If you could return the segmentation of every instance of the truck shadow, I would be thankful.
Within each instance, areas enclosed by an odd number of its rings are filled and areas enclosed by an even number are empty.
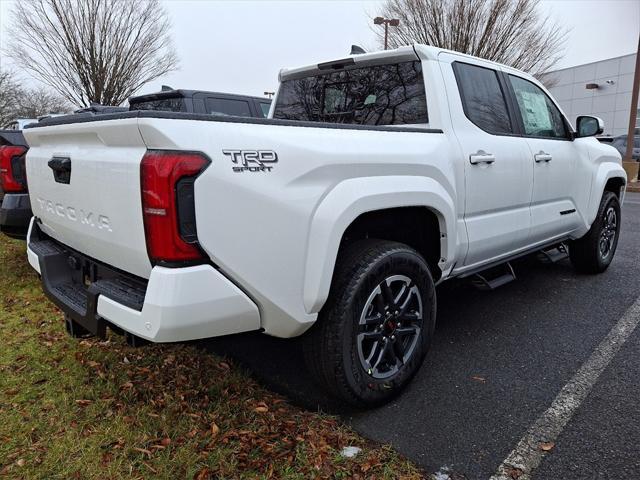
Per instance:
[[[203,340],[196,344],[208,351],[231,359],[248,370],[252,377],[271,390],[285,396],[293,403],[308,410],[347,415],[358,411],[327,394],[313,379],[304,362],[301,342],[297,339],[279,339],[259,333],[247,333]],[[466,280],[452,280],[437,287],[438,301],[438,318],[431,354],[445,345],[455,344],[461,330],[465,330],[468,325],[478,321],[476,312],[497,301],[496,296],[520,296],[526,288],[522,283],[516,287],[519,282],[527,282],[527,278],[522,278],[494,292],[485,292],[477,290]],[[537,269],[549,269],[531,258],[518,260],[518,270],[531,280],[529,272],[534,276]],[[568,265],[557,264],[558,270],[563,271],[570,269]]]

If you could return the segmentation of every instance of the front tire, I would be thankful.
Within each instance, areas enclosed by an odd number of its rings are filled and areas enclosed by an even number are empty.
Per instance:
[[[614,257],[618,242],[621,223],[621,210],[618,198],[614,193],[606,191],[602,198],[597,215],[589,231],[581,238],[572,242],[569,246],[570,259],[575,269],[583,273],[602,273],[607,269]]]
[[[379,240],[361,240],[347,247],[339,255],[329,297],[316,323],[305,336],[304,343],[305,359],[313,375],[325,388],[344,401],[359,407],[369,407],[386,403],[404,388],[419,369],[428,350],[435,326],[436,302],[434,283],[427,264],[420,254],[404,244]]]

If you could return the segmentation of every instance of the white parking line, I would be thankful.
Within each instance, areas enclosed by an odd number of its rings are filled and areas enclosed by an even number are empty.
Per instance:
[[[501,464],[490,480],[511,480],[516,477],[520,480],[529,480],[532,473],[539,465],[545,454],[541,444],[547,442],[546,449],[553,447],[548,442],[554,442],[589,393],[601,374],[612,360],[620,348],[624,344],[640,322],[640,296],[620,319],[577,372],[571,380],[565,385],[547,410],[533,423],[514,449]]]

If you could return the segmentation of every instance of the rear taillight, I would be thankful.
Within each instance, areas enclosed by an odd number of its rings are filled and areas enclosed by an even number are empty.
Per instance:
[[[187,152],[150,150],[144,156],[141,163],[141,182],[143,215],[147,248],[150,259],[153,263],[169,264],[196,261],[204,258],[198,246],[195,219],[194,186],[196,177],[203,171],[210,162],[208,158],[201,153]]]
[[[28,148],[21,146],[0,146],[0,188],[5,192],[10,192],[14,193],[26,191],[27,187],[26,183],[25,160],[24,155]]]

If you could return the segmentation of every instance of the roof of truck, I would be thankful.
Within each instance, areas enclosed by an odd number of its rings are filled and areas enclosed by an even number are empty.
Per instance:
[[[333,70],[343,68],[349,65],[375,65],[389,63],[392,61],[401,62],[421,59],[426,60],[438,60],[439,53],[448,53],[474,60],[479,60],[491,64],[497,68],[506,70],[533,78],[528,74],[503,64],[447,49],[421,44],[414,44],[387,50],[383,50],[360,54],[351,54],[341,58],[307,65],[299,67],[281,69],[279,75],[280,80],[296,78],[317,74],[326,73]]]
[[[129,103],[134,102],[139,102],[161,98],[170,97],[192,98],[196,94],[217,95],[221,95],[230,97],[247,99],[251,98],[260,101],[272,101],[269,99],[264,97],[245,95],[233,93],[217,92],[200,90],[182,89],[172,89],[170,90],[164,90],[157,92],[135,96],[133,96],[128,99]]]

